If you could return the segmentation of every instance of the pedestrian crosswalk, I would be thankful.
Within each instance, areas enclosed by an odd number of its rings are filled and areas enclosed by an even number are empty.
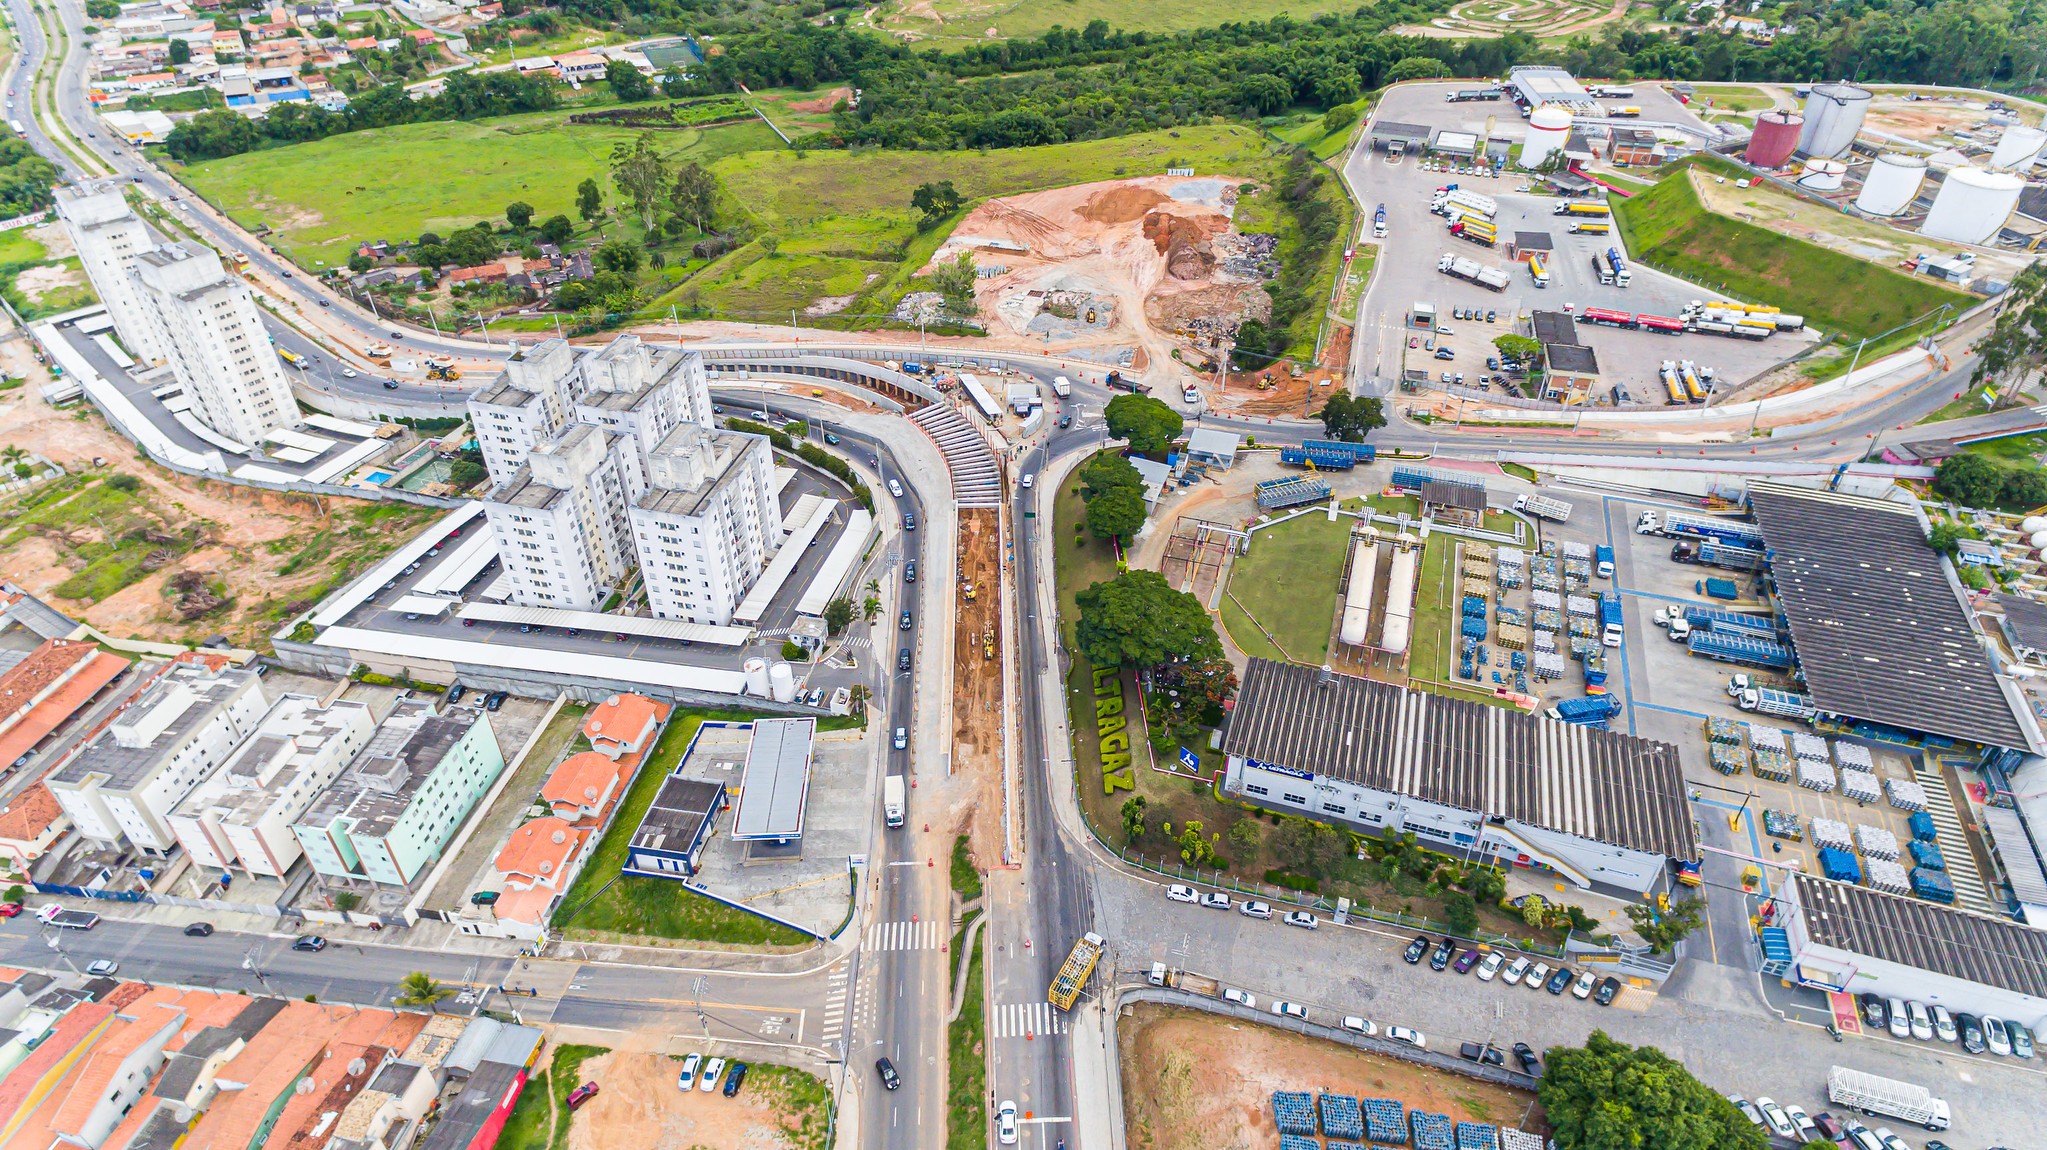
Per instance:
[[[992,1037],[1007,1038],[1067,1033],[1068,1028],[1066,1016],[1046,1001],[998,1004],[993,1006]]]
[[[827,992],[820,1041],[827,1046],[840,1042],[846,1035],[849,1006],[856,989],[850,980],[850,964],[842,961],[829,972],[827,980]]]
[[[887,951],[938,949],[945,941],[945,924],[935,920],[920,921],[900,921],[871,923],[865,932],[864,945],[868,950]]]

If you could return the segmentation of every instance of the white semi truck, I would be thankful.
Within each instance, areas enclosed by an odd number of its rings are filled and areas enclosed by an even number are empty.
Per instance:
[[[1837,1066],[1831,1068],[1828,1083],[1828,1099],[1837,1105],[1854,1108],[1869,1116],[1882,1115],[1916,1123],[1931,1131],[1946,1130],[1950,1124],[1949,1105],[1922,1086]]]

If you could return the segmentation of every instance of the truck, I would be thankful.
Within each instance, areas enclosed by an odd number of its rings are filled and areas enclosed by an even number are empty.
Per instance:
[[[1637,106],[1609,106],[1604,109],[1605,114],[1612,118],[1639,118],[1642,114],[1641,108]]]
[[[1705,539],[1760,551],[1764,545],[1760,529],[1753,524],[1725,518],[1674,510],[1660,515],[1654,511],[1645,511],[1638,518],[1635,528],[1637,534],[1663,535],[1671,538],[1690,537]]]
[[[1600,596],[1600,619],[1602,627],[1602,644],[1608,648],[1622,646],[1624,631],[1620,596],[1614,592],[1603,592]]]
[[[1523,511],[1538,517],[1561,523],[1568,521],[1573,510],[1573,504],[1536,495],[1521,495],[1516,498],[1513,506],[1515,511]]]
[[[1814,705],[1809,697],[1798,693],[1768,688],[1750,688],[1741,692],[1734,701],[1741,710],[1801,721],[1810,721],[1816,713]]]
[[[1827,1088],[1828,1100],[1838,1105],[1856,1109],[1868,1116],[1883,1115],[1917,1123],[1930,1131],[1946,1130],[1950,1124],[1950,1110],[1948,1104],[1921,1086],[1834,1065],[1830,1071]]]
[[[1532,252],[1526,257],[1532,281],[1537,289],[1545,289],[1549,286],[1550,278],[1547,262],[1541,253]]]
[[[1387,233],[1387,216],[1385,204],[1381,203],[1376,207],[1373,226],[1373,237],[1385,237]]]
[[[1333,441],[1308,440],[1299,445],[1283,445],[1280,450],[1280,463],[1298,466],[1311,466],[1316,470],[1348,470],[1360,463],[1371,463],[1375,458],[1376,450],[1372,445]]]
[[[43,906],[36,914],[37,921],[52,928],[85,931],[91,930],[99,924],[100,916],[95,913],[87,911],[72,911],[53,903]]]
[[[1724,632],[1732,629],[1753,634],[1757,637],[1774,640],[1779,632],[1775,620],[1769,617],[1716,608],[1689,606],[1682,608],[1681,617],[1692,627],[1704,630],[1718,630]]]
[[[1594,201],[1557,200],[1553,205],[1552,214],[1578,220],[1590,220],[1605,221],[1611,218],[1611,209],[1607,204]]]
[[[1112,371],[1104,379],[1105,386],[1114,391],[1123,391],[1135,394],[1148,394],[1150,390],[1149,386],[1124,376],[1118,371]]]
[[[1151,965],[1148,975],[1148,981],[1152,986],[1169,987],[1212,998],[1219,997],[1222,985],[1215,979],[1183,970],[1172,968],[1163,963],[1156,962]]]
[[[904,361],[901,366],[902,373],[913,375],[918,375],[923,374],[926,370],[925,366],[919,362],[915,361]]]
[[[1048,991],[1048,1002],[1061,1010],[1071,1009],[1100,958],[1106,940],[1098,934],[1091,931],[1085,933],[1075,944],[1055,975]]]
[[[1554,720],[1584,726],[1590,726],[1605,729],[1606,724],[1621,708],[1620,700],[1616,696],[1603,694],[1563,700],[1558,705],[1547,710],[1547,715]]]
[[[1510,282],[1510,277],[1502,269],[1446,253],[1439,259],[1438,270],[1455,278],[1459,278],[1497,292],[1503,292]]]
[[[906,796],[905,782],[903,775],[887,775],[884,780],[884,811],[886,826],[890,828],[900,828],[905,824]]]
[[[1614,549],[1608,545],[1600,545],[1595,548],[1595,569],[1599,578],[1612,578],[1615,570],[1615,562]]]
[[[1062,399],[1070,397],[1072,390],[1071,381],[1063,375],[1053,377],[1052,385],[1055,395]]]
[[[1611,225],[1603,221],[1574,220],[1568,224],[1568,232],[1572,234],[1601,235],[1608,235],[1611,231]]]
[[[292,366],[304,368],[306,362],[303,356],[287,349],[279,349],[277,354],[286,363]]]
[[[1459,217],[1450,224],[1449,230],[1452,235],[1470,242],[1490,247],[1498,245],[1497,229],[1489,222],[1469,217]]]
[[[1753,549],[1707,541],[1685,539],[1673,544],[1671,557],[1674,562],[1718,567],[1730,570],[1749,572],[1760,570],[1764,562],[1764,553]]]
[[[1497,216],[1498,204],[1494,199],[1474,192],[1464,191],[1453,186],[1437,192],[1431,203],[1431,210],[1437,214],[1447,216],[1455,212],[1490,220]]]
[[[1734,664],[1754,666],[1771,670],[1788,670],[1796,663],[1788,647],[1772,640],[1719,631],[1705,631],[1693,629],[1684,640],[1691,654]],[[1677,628],[1673,625],[1672,634],[1676,636]]]
[[[1610,247],[1606,254],[1608,263],[1611,268],[1615,286],[1624,288],[1629,285],[1631,276],[1627,263],[1616,247]]]

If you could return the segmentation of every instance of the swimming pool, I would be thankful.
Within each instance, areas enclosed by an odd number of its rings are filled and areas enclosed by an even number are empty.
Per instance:
[[[366,481],[380,486],[391,481],[392,475],[389,471],[378,470],[370,473],[365,477]]]

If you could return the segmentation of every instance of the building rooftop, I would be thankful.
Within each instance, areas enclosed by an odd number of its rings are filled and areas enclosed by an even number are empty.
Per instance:
[[[1224,740],[1225,753],[1563,832],[1594,841],[1676,858],[1697,858],[1699,849],[1675,746],[1560,722],[1474,702],[1256,657],[1249,661]]]
[[[2014,645],[2047,652],[2047,603],[2015,595],[2001,594],[1995,597],[2004,612],[2004,628]]]
[[[1423,480],[1419,493],[1421,501],[1425,504],[1447,507],[1459,510],[1481,512],[1486,508],[1487,498],[1485,488],[1433,479]]]
[[[2006,919],[1989,917],[1920,899],[1883,893],[1794,871],[1792,881],[1805,932],[1816,944],[2036,997],[2047,997],[2047,933]]]
[[[480,1066],[461,1088],[458,1094],[444,1105],[439,1119],[427,1136],[419,1150],[466,1150],[478,1137],[502,1100],[513,1088],[522,1072],[521,1068],[492,1063]],[[540,1088],[529,1084],[526,1089]]]
[[[251,1039],[285,1008],[285,1000],[265,997],[253,999],[241,998],[242,1006],[229,1020],[216,1023],[189,1036],[169,1054],[165,1068],[149,1092],[154,1096],[176,1101],[186,1098],[198,1081],[208,1061],[217,1055]]]
[[[0,766],[14,762],[69,719],[130,666],[129,661],[103,652],[92,641],[46,640],[0,676]]]
[[[1926,540],[1926,529],[1915,506],[1761,481],[1750,485],[1750,502],[1767,544],[1771,572],[1810,695],[1821,712],[2005,748],[2031,750],[2042,740],[1992,667],[1958,587]]]
[[[694,842],[703,823],[714,815],[720,803],[724,787],[719,783],[672,775],[665,780],[633,836],[631,846],[650,850],[671,849],[669,843],[685,845]]]
[[[1545,231],[1515,231],[1514,236],[1514,248],[1520,252],[1545,252],[1552,251],[1554,247],[1552,235]]]
[[[409,807],[414,796],[446,754],[479,722],[488,722],[480,711],[457,707],[442,715],[433,714],[429,705],[421,703],[409,711],[405,704],[385,721],[354,761],[298,820],[298,825],[328,827],[338,819],[348,823],[350,834],[377,837],[387,834]]]
[[[667,707],[637,693],[623,692],[611,696],[590,710],[582,729],[585,736],[593,742],[604,739],[616,742],[629,743],[640,738],[650,725],[666,717]]]
[[[638,507],[647,511],[678,516],[696,516],[722,486],[744,474],[744,469],[736,465],[755,444],[767,442],[763,436],[728,430],[707,430],[691,422],[673,428],[650,452],[647,462],[648,490],[641,496]]]
[[[1574,318],[1570,314],[1557,311],[1536,310],[1531,313],[1531,328],[1535,339],[1542,344],[1574,344],[1578,342]]]
[[[31,841],[37,839],[54,823],[63,816],[62,806],[45,785],[38,782],[18,793],[0,807],[0,840]]]
[[[496,857],[494,865],[502,873],[533,883],[558,883],[570,861],[575,858],[587,836],[587,832],[556,816],[548,815],[525,822],[514,831]]]
[[[1583,345],[1567,343],[1545,343],[1544,350],[1547,365],[1550,371],[1584,375],[1596,375],[1600,372],[1594,349]]]
[[[179,746],[244,689],[262,692],[255,672],[194,662],[179,662],[164,672],[115,721],[48,778],[53,782],[77,785],[93,775],[105,778],[104,787],[118,791],[136,786],[157,769],[165,755]]]
[[[300,771],[312,769],[322,758],[336,753],[329,743],[345,738],[350,728],[375,721],[368,704],[342,699],[322,708],[312,696],[287,695],[274,702],[248,738],[211,774],[178,803],[172,814],[194,818],[209,814],[225,825],[242,825],[269,813]],[[335,759],[325,758],[331,769]]]
[[[755,720],[731,832],[735,839],[775,838],[780,839],[799,837],[802,831],[815,724],[814,718]]]
[[[541,798],[550,805],[558,804],[579,807],[591,807],[608,793],[616,794],[618,781],[624,764],[596,751],[585,751],[569,757],[556,767],[541,788]]]

